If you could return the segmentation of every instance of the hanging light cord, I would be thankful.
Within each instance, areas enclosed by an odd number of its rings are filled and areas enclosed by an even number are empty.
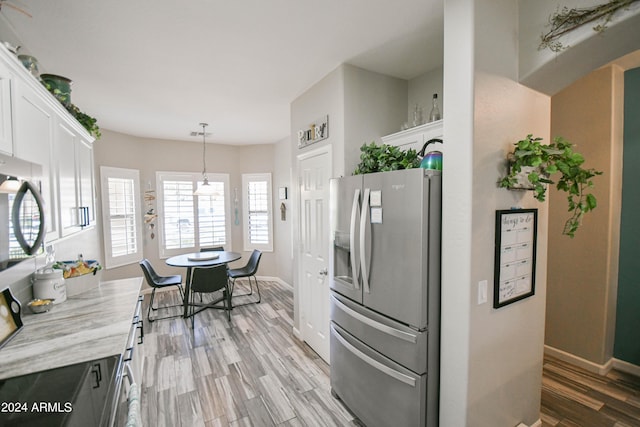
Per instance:
[[[203,129],[203,176],[203,180],[206,180],[206,159],[205,161],[206,151],[205,133],[205,129],[208,124],[206,123],[200,123]]]

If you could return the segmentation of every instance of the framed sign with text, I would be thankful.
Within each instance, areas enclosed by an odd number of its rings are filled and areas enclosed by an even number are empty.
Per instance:
[[[535,294],[535,277],[537,230],[537,209],[496,210],[494,279],[494,308],[499,308]]]
[[[298,148],[300,149],[312,144],[328,138],[328,115],[326,115],[321,118],[310,124],[308,128],[299,130],[297,134],[298,142]]]

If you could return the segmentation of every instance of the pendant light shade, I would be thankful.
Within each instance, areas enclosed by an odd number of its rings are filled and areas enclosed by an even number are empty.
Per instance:
[[[7,177],[7,179],[0,184],[0,193],[11,193],[16,194],[19,189],[22,183],[16,178],[14,177]]]
[[[218,194],[214,187],[209,184],[208,177],[206,171],[206,134],[205,130],[208,125],[207,123],[200,123],[200,126],[202,126],[203,146],[203,152],[202,156],[203,162],[203,184],[199,186],[193,194],[197,196],[217,196]]]

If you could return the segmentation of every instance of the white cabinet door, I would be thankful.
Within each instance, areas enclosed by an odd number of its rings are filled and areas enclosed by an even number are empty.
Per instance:
[[[41,192],[45,202],[45,210],[47,241],[55,240],[59,237],[58,228],[56,194],[56,177],[52,159],[53,149],[54,113],[45,101],[24,84],[18,81],[15,85],[16,90],[14,115],[15,146],[14,151],[16,157],[36,164],[42,167]]]
[[[79,214],[78,210],[79,202],[79,196],[77,192],[76,185],[77,176],[76,169],[76,134],[64,125],[59,123],[56,130],[57,147],[56,148],[56,156],[58,160],[58,177],[61,233],[63,237],[80,230]]]
[[[95,207],[94,202],[95,198],[94,191],[94,178],[93,155],[92,144],[81,139],[76,140],[76,156],[78,175],[79,208],[80,220],[80,226],[85,227],[95,224]]]
[[[13,155],[13,139],[11,113],[11,97],[12,77],[8,69],[4,64],[0,63],[0,151],[6,154]]]
[[[62,237],[79,231],[83,228],[95,224],[95,203],[93,153],[91,143],[82,139],[77,133],[63,123],[58,123],[56,130],[56,156],[58,160],[58,177],[61,231]]]

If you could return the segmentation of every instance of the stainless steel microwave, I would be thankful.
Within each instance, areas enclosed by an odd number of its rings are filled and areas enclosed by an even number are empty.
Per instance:
[[[46,231],[44,202],[40,193],[40,185],[42,174],[42,167],[36,164],[0,154],[0,272],[16,264],[41,252]]]

